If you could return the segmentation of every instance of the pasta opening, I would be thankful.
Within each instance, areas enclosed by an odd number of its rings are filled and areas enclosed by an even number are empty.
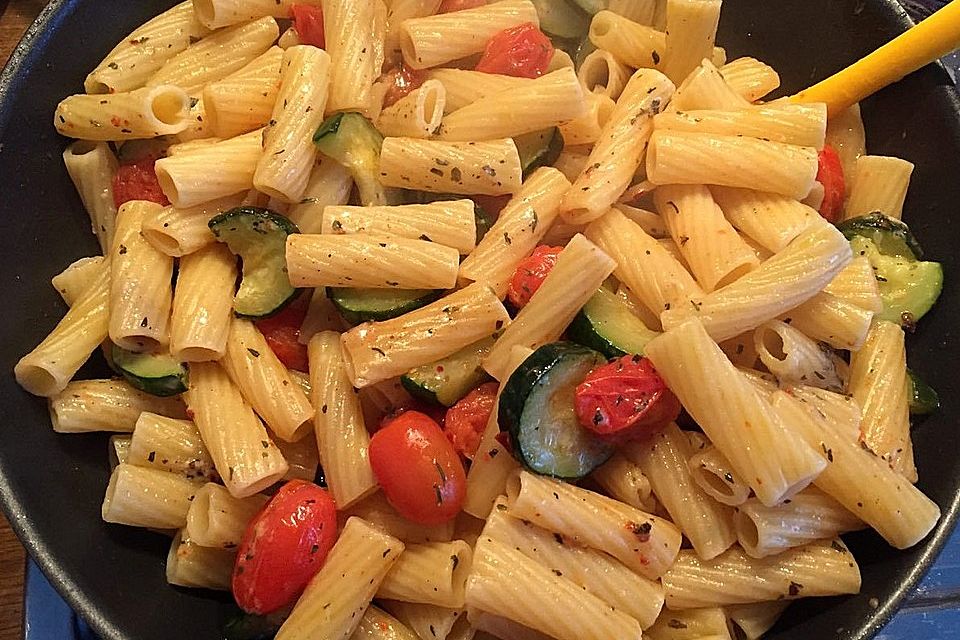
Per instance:
[[[258,493],[269,487],[278,481],[284,474],[275,473],[260,479],[253,483],[248,485],[236,485],[231,492],[235,497],[242,498],[248,497]],[[285,466],[284,473],[287,470]]]
[[[517,500],[522,489],[522,482],[520,472],[514,472],[508,479],[505,488],[505,492],[507,499],[508,505],[513,505]]]
[[[189,537],[193,539],[202,540],[211,527],[212,523],[210,504],[210,489],[203,488],[197,491],[188,511],[187,516],[186,530]]]
[[[616,104],[612,99],[610,100],[599,100],[599,103],[597,113],[597,121],[600,128],[603,128],[609,120],[615,108]]]
[[[16,368],[16,377],[19,384],[33,394],[47,397],[59,393],[65,385],[61,385],[56,376],[41,366],[28,364],[19,366]],[[51,407],[51,414],[55,431],[58,427],[58,423]]]
[[[178,257],[182,255],[182,248],[178,240],[163,232],[156,229],[145,228],[141,230],[145,239],[152,245],[168,256]],[[219,356],[213,359],[219,359]]]
[[[418,107],[417,117],[423,122],[425,129],[428,133],[435,133],[440,126],[445,105],[445,90],[442,84],[437,81],[428,81],[424,85],[421,92],[421,101]]]
[[[602,38],[609,35],[614,26],[614,22],[609,12],[601,12],[592,20],[589,31],[589,36],[590,40],[594,41],[598,38]]]
[[[189,113],[189,99],[185,92],[178,90],[163,90],[153,95],[150,105],[151,112],[155,118],[165,125],[174,126],[181,125]]]
[[[223,354],[212,349],[201,347],[189,347],[178,350],[171,355],[183,362],[202,362],[219,360]],[[174,240],[167,238],[176,247],[180,246]],[[168,251],[164,250],[165,254]]]
[[[147,352],[155,350],[160,346],[158,340],[152,337],[147,335],[130,334],[121,337],[119,336],[113,340],[115,344],[126,350],[136,352]]]
[[[88,140],[78,140],[70,145],[66,151],[72,156],[77,157],[86,155],[97,150],[100,143]]]
[[[601,55],[591,55],[583,64],[578,75],[587,90],[593,92],[605,92],[610,82],[610,61]]]
[[[781,335],[773,329],[768,327],[761,328],[760,342],[759,346],[773,358],[782,362],[786,360],[787,356],[783,339]]]
[[[419,56],[417,54],[416,46],[413,39],[406,30],[401,30],[399,43],[402,55],[405,62],[415,69],[420,69],[422,66]]]
[[[193,3],[193,8],[199,21],[206,26],[210,26],[215,23],[216,13],[213,0],[195,0]]]
[[[164,194],[175,207],[180,200],[180,195],[176,183],[168,171],[165,167],[159,166],[161,163],[158,162],[155,170],[159,185]]]
[[[740,278],[748,274],[753,269],[753,265],[749,263],[739,266],[727,274],[714,285],[714,290],[722,288],[734,282]]]
[[[89,78],[85,84],[85,91],[90,94],[106,94],[111,93],[111,87],[102,81],[90,80]]]
[[[733,487],[716,473],[702,466],[693,470],[695,476],[701,480],[700,484],[704,485],[714,492],[718,496],[722,496],[732,500],[734,493]]]
[[[738,510],[734,513],[733,520],[734,526],[739,542],[746,550],[755,552],[759,545],[759,531],[754,521],[746,514],[742,510]]]
[[[101,509],[101,515],[104,521],[110,522],[110,516],[112,509],[112,505],[117,489],[119,474],[119,466],[111,474]]]
[[[178,579],[180,554],[178,553],[182,542],[182,530],[178,530],[173,539],[167,555],[165,567],[165,573],[168,583],[186,586],[191,585],[183,585],[183,581]]]
[[[455,600],[462,601],[464,597],[466,582],[472,568],[472,550],[468,545],[464,544],[464,548],[459,550],[454,557],[458,560],[453,566],[451,577],[452,587],[452,594]]]

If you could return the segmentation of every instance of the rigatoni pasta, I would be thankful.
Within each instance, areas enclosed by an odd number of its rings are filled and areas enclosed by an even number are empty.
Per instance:
[[[380,181],[387,186],[444,193],[467,194],[503,195],[517,192],[520,187],[522,170],[517,149],[513,139],[507,138],[482,142],[452,142],[419,140],[412,138],[386,138],[382,145],[380,159]]]

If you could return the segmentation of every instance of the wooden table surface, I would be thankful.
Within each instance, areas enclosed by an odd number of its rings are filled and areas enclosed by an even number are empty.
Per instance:
[[[19,640],[22,636],[23,587],[25,552],[4,518],[0,515],[0,640]],[[45,0],[0,0],[0,66],[5,63],[23,33],[46,3]]]

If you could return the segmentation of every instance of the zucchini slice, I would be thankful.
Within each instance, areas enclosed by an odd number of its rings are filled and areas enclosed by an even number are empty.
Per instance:
[[[300,232],[295,224],[284,216],[264,208],[246,206],[232,209],[216,216],[210,220],[209,227],[218,241],[227,244],[231,252],[242,257],[242,280],[234,301],[234,311],[239,316],[253,318],[264,318],[277,313],[298,296],[301,291],[290,284],[285,261],[285,248],[287,235]]]
[[[550,35],[562,38],[583,38],[588,31],[590,24],[590,17],[584,13],[579,4],[568,0],[532,0],[537,11],[541,30]]]
[[[889,217],[879,212],[876,212],[847,220],[839,224],[838,228],[848,240],[852,240],[856,237],[863,237],[871,240],[877,249],[882,255],[904,257],[916,260],[922,259],[923,253],[921,246],[906,224],[901,221]]]
[[[449,407],[453,405],[473,389],[491,378],[481,366],[482,360],[489,352],[495,341],[495,337],[489,337],[470,345],[446,358],[413,369],[401,377],[401,384],[412,395],[431,403]]]
[[[175,395],[186,391],[188,374],[185,366],[167,353],[134,353],[113,344],[111,352],[112,360],[120,374],[134,387],[148,394],[163,397]]]
[[[321,153],[333,159],[348,169],[355,180],[362,205],[367,206],[388,204],[386,189],[379,180],[379,164],[383,137],[370,121],[359,113],[347,112],[327,117],[314,134],[313,141]]]
[[[575,479],[585,476],[608,459],[614,451],[614,445],[603,441],[579,424],[574,407],[574,391],[589,372],[608,361],[601,353],[577,344],[558,342],[541,346],[520,365],[507,381],[500,395],[498,419],[501,429],[509,433],[515,454],[524,465],[535,472],[560,478]]]
[[[611,291],[602,287],[591,298],[578,313],[567,330],[567,334],[572,341],[598,351],[608,358],[614,358],[632,354],[642,355],[646,344],[659,334],[646,326],[630,309],[624,301]]]
[[[936,391],[924,381],[914,372],[908,368],[907,371],[910,388],[909,408],[911,415],[927,415],[932,413],[939,409],[940,404],[939,397]]]
[[[943,272],[940,263],[915,260],[912,256],[884,255],[867,236],[856,235],[850,241],[854,254],[867,256],[874,270],[883,303],[883,310],[875,317],[908,326],[912,326],[929,311],[940,295],[943,283]]]
[[[328,288],[327,294],[346,322],[353,326],[369,321],[379,321],[391,319],[427,305],[440,297],[441,291],[435,290],[403,290],[352,288]]]
[[[539,167],[551,165],[559,158],[564,146],[564,141],[558,127],[551,128],[518,136],[513,140],[517,146],[522,168],[522,174],[524,179]]]

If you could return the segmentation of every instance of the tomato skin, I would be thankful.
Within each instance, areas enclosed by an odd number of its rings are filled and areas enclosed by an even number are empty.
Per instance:
[[[556,264],[559,255],[564,247],[553,247],[541,245],[535,248],[531,255],[521,261],[511,279],[507,295],[510,302],[518,309],[524,307],[539,288],[549,273]]]
[[[464,10],[484,6],[488,4],[487,0],[443,0],[437,12],[438,14]]]
[[[626,355],[592,371],[575,390],[575,410],[581,425],[594,432],[613,441],[622,442],[639,438],[660,430],[678,417],[681,407],[679,401],[656,371],[648,359],[637,356]]]
[[[467,459],[473,459],[480,444],[481,438],[496,402],[499,385],[495,382],[488,382],[473,390],[447,410],[444,429],[447,438],[458,452]]]
[[[459,457],[437,423],[425,414],[415,411],[407,411],[392,420],[373,435],[369,447],[369,459],[375,475],[389,503],[404,517],[414,522],[427,525],[440,524],[454,518],[461,509],[466,493],[466,475]]]
[[[534,23],[526,23],[503,30],[492,37],[475,69],[487,73],[529,78],[539,77],[545,72],[554,54],[554,48],[549,38]]]
[[[112,180],[112,186],[114,202],[117,208],[126,202],[136,200],[145,200],[166,206],[171,204],[160,187],[155,171],[155,157],[147,156],[132,163],[119,166]]]
[[[303,372],[309,372],[307,346],[299,343],[300,329],[306,314],[306,309],[295,303],[288,306],[274,316],[256,321],[256,325],[263,335],[267,343],[281,362],[288,368]]]
[[[393,82],[385,95],[383,106],[385,108],[391,106],[415,90],[421,87],[427,78],[427,70],[421,70],[413,69],[401,63],[399,68],[391,72],[394,78]]]
[[[262,615],[276,611],[295,600],[322,566],[338,535],[335,503],[327,491],[312,483],[302,480],[291,480],[282,487],[248,525],[235,562],[232,584],[232,590],[237,604],[247,612]]]
[[[290,6],[290,11],[293,22],[293,27],[302,43],[325,49],[325,36],[322,7],[318,6],[302,4],[295,4]]]
[[[818,155],[818,168],[817,181],[824,186],[824,198],[820,208],[820,215],[830,222],[837,222],[840,218],[843,207],[845,195],[845,178],[842,163],[836,150],[831,145],[825,145]]]

